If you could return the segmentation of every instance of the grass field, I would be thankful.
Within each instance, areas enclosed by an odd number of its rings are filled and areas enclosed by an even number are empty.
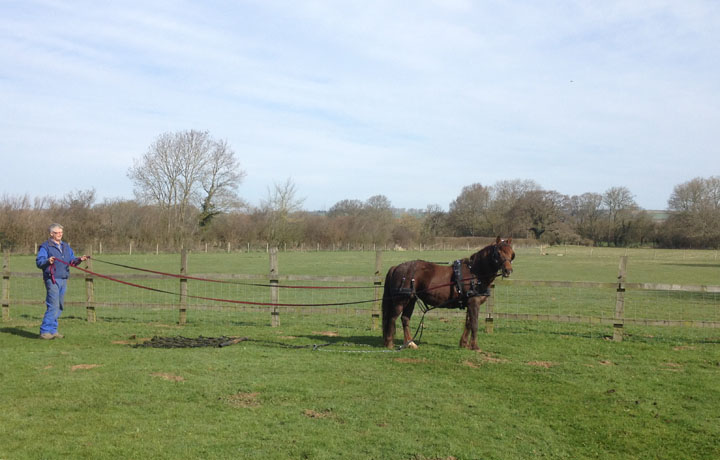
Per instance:
[[[190,311],[188,325],[178,326],[176,310],[116,308],[98,312],[99,322],[88,324],[83,306],[69,307],[60,323],[66,339],[46,341],[36,339],[42,306],[13,306],[11,321],[0,322],[0,459],[47,458],[237,458],[387,459],[664,458],[720,458],[720,329],[629,326],[623,343],[611,342],[612,329],[602,325],[496,320],[494,334],[480,334],[480,353],[457,348],[462,319],[430,316],[419,350],[385,351],[367,315],[283,313],[280,328],[270,328],[270,315],[229,309]],[[622,250],[559,247],[541,255],[539,249],[517,249],[514,279],[614,282]],[[671,282],[681,284],[720,284],[720,263],[715,252],[630,250],[629,282]],[[280,273],[361,276],[372,276],[375,253],[280,253]],[[190,254],[190,273],[268,273],[267,254]],[[161,349],[132,347],[151,336],[244,336],[251,340],[223,348]],[[107,260],[178,273],[178,255],[106,255]],[[415,257],[445,262],[468,255],[462,252],[407,253],[383,253],[383,267]],[[604,294],[567,290],[557,294],[588,307],[606,302]],[[43,296],[39,279],[17,279],[12,288],[19,296]],[[31,256],[12,256],[11,270],[35,272]],[[524,288],[524,303],[541,303],[554,294]],[[709,316],[718,315],[718,301],[705,299],[700,302]],[[82,299],[84,286],[76,280],[70,289],[72,298]],[[95,262],[94,269],[104,274],[124,271]],[[129,288],[115,295],[142,296]],[[250,291],[216,293],[242,296]],[[498,304],[508,294],[498,289]],[[545,308],[567,308],[550,302]],[[342,296],[362,296],[347,290]]]

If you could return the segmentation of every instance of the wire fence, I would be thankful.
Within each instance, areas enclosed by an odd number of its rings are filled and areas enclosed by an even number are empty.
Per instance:
[[[69,281],[64,316],[97,321],[128,321],[171,324],[195,322],[240,323],[251,317],[275,326],[280,322],[315,319],[319,327],[331,324],[339,328],[357,327],[358,320],[368,328],[379,328],[382,272],[381,255],[377,255],[374,274],[370,276],[308,275],[279,275],[278,267],[270,263],[270,272],[265,274],[190,274],[181,266],[181,273],[149,273],[122,266],[106,277],[76,271]],[[720,286],[625,283],[620,274],[618,283],[502,280],[497,282],[493,290],[492,301],[483,306],[487,332],[512,322],[548,322],[558,333],[568,329],[570,324],[590,325],[595,334],[606,336],[614,330],[627,334],[639,328],[668,326],[704,329],[715,335],[720,327]],[[40,273],[12,272],[4,269],[2,296],[3,322],[15,316],[38,322],[43,315],[45,292]],[[464,316],[465,312],[460,310],[437,309],[428,313],[428,325]],[[95,261],[95,268],[99,273],[100,262]],[[623,309],[617,310],[621,299]],[[459,330],[463,321],[457,320]]]

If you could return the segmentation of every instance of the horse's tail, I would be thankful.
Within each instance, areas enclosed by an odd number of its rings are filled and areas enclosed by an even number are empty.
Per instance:
[[[393,294],[396,288],[393,284],[393,275],[398,266],[393,266],[388,271],[385,278],[382,303],[382,318],[383,336],[387,338],[392,331],[393,315]]]

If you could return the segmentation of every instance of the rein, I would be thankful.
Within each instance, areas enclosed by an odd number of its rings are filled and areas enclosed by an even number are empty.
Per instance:
[[[107,261],[95,258],[91,258],[95,261],[123,268],[170,277],[181,279],[193,280],[207,282],[229,284],[259,287],[276,287],[290,289],[326,289],[330,290],[335,289],[374,289],[374,287],[360,286],[314,286],[292,285],[280,285],[276,286],[268,284],[256,283],[247,283],[229,280],[223,280],[191,276],[190,275],[176,274],[153,270],[122,264]]]
[[[377,301],[374,299],[361,301],[332,303],[308,304],[286,303],[256,302],[226,299],[189,295],[189,294],[184,297],[195,299],[246,305],[269,306],[296,307],[303,307],[310,306],[317,307],[354,305],[366,303],[371,303]],[[179,293],[150,287],[117,279],[110,276],[97,273],[83,268],[79,266],[73,265],[60,259],[55,259],[66,265],[71,266],[88,274],[111,281],[130,286],[155,292],[177,296],[184,296]]]

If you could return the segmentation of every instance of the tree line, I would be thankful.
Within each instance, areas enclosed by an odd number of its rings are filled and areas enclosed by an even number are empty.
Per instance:
[[[206,209],[190,205],[184,211],[183,221],[168,222],[168,212],[158,205],[126,199],[96,201],[94,190],[76,191],[58,199],[52,197],[4,196],[0,199],[0,244],[3,249],[25,251],[47,238],[47,226],[52,222],[63,223],[69,242],[80,247],[126,248],[130,241],[138,247],[176,249],[184,244],[202,242],[218,247],[266,244],[289,248],[304,247],[412,247],[431,245],[441,237],[491,237],[495,235],[533,239],[544,244],[574,244],[604,246],[648,246],[672,248],[720,248],[720,177],[698,178],[677,186],[670,199],[668,215],[663,220],[655,220],[653,214],[638,207],[626,187],[614,187],[601,194],[587,193],[576,197],[540,189],[533,181],[507,180],[488,186],[473,184],[465,186],[446,212],[437,205],[407,210],[394,208],[388,198],[380,194],[364,200],[342,199],[325,212],[311,212],[301,208],[291,181],[275,186],[261,206],[217,212],[208,222]]]
[[[267,197],[256,206],[250,205],[239,196],[238,189],[245,175],[234,152],[226,142],[213,139],[208,132],[192,131],[161,134],[127,172],[133,182],[135,198],[97,201],[94,189],[74,191],[60,198],[3,195],[0,199],[0,247],[7,250],[24,251],[47,238],[47,226],[56,221],[65,226],[67,238],[76,247],[125,248],[131,242],[140,247],[172,250],[200,242],[219,247],[263,244],[281,247],[408,247],[427,246],[444,237],[503,237],[528,238],[543,244],[572,244],[625,247],[630,246],[650,246],[672,248],[720,248],[720,177],[697,178],[675,186],[665,216],[641,209],[626,186],[613,187],[603,192],[570,196],[544,189],[532,180],[503,180],[491,185],[476,183],[465,186],[445,211],[439,204],[430,204],[424,209],[397,209],[384,194],[363,200],[343,198],[326,211],[306,211],[291,178],[268,189]]]

